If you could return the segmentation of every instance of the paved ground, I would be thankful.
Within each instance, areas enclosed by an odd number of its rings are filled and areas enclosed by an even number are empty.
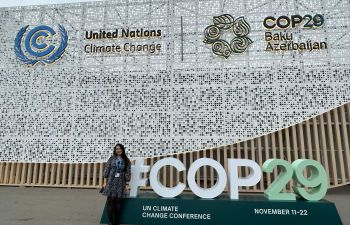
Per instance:
[[[99,194],[98,190],[78,189],[50,188],[6,187],[0,186],[0,225],[98,225],[105,201],[105,197]],[[344,225],[350,225],[350,186],[329,190],[326,199],[332,201],[336,204]]]

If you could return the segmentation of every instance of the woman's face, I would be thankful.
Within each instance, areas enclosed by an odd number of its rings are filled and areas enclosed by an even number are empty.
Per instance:
[[[121,156],[122,152],[122,150],[120,146],[116,146],[115,151],[116,155]]]

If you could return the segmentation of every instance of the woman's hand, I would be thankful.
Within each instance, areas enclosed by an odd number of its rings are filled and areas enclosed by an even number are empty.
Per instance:
[[[129,184],[127,182],[125,185],[125,193],[128,194],[129,194]]]

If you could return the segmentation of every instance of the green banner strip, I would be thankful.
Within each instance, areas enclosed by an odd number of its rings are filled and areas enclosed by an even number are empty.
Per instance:
[[[120,221],[123,224],[158,225],[219,225],[241,225],[255,225],[259,224],[278,225],[308,225],[312,224],[323,225],[343,225],[334,204],[324,200],[315,202],[299,200],[297,201],[277,201],[268,200],[262,196],[252,195],[241,196],[239,200],[232,200],[225,196],[221,196],[215,199],[201,199],[191,194],[184,194],[176,198],[161,198],[152,193],[144,193],[136,198],[128,198],[123,200],[122,213]],[[106,204],[101,219],[101,224],[107,224],[108,220]]]

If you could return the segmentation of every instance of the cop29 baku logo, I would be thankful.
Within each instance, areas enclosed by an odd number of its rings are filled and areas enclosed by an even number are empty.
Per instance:
[[[213,21],[214,25],[211,25],[205,28],[204,35],[204,43],[212,45],[212,50],[214,54],[227,58],[233,53],[239,54],[245,52],[246,50],[253,42],[248,36],[251,30],[250,26],[244,18],[245,17],[239,17],[236,19],[229,14],[224,14],[222,15],[213,17]],[[235,35],[230,42],[226,41],[224,37],[222,37],[226,34],[230,34]]]
[[[58,33],[50,27],[45,25],[41,25],[35,27],[30,30],[28,28],[29,26],[22,27],[17,34],[14,47],[16,56],[23,62],[29,65],[33,66],[40,62],[44,64],[51,64],[59,60],[65,51],[68,41],[68,35],[66,30],[62,25],[58,25]]]

